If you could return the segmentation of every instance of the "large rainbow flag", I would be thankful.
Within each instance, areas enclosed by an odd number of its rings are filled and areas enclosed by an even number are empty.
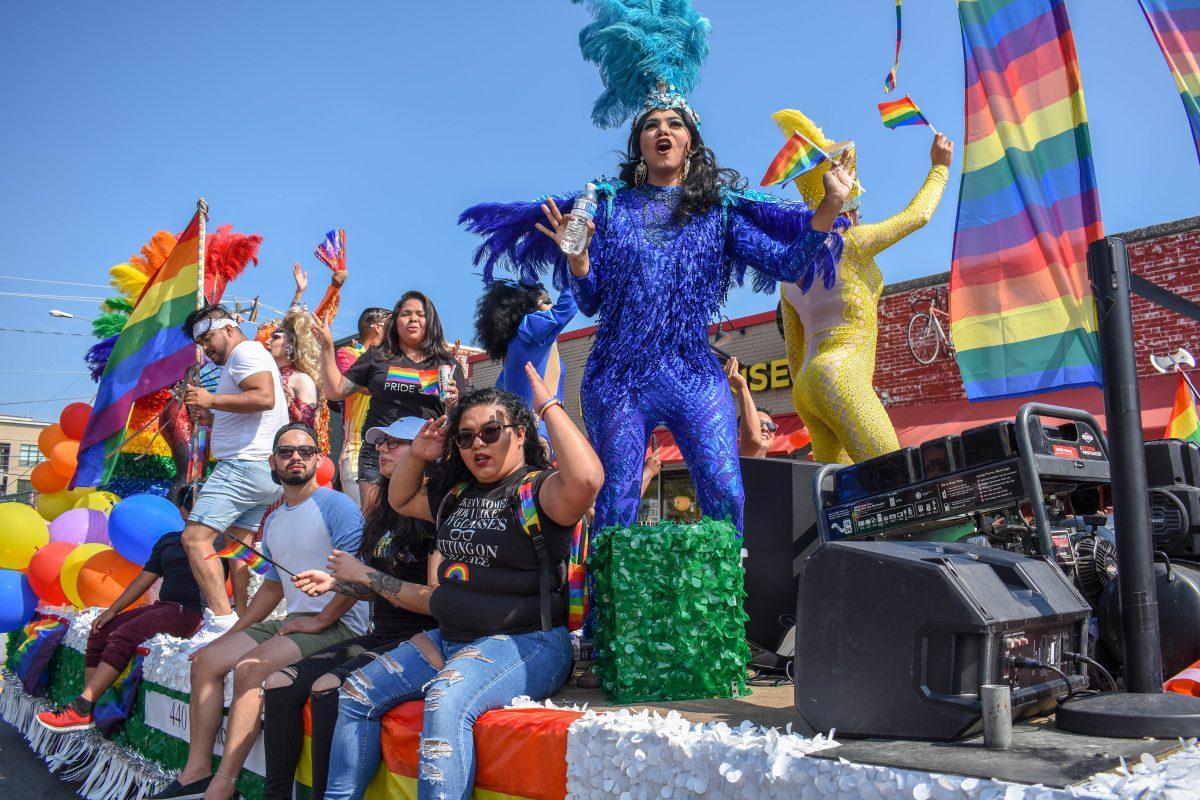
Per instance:
[[[1197,153],[1200,159],[1200,0],[1140,0],[1142,8],[1156,40],[1173,76],[1186,112]]]
[[[115,344],[101,378],[92,413],[81,441],[74,486],[93,486],[107,483],[116,459],[109,457],[121,444],[134,401],[181,380],[188,367],[195,362],[195,345],[181,327],[186,318],[197,306],[201,253],[200,220],[198,211],[177,241],[169,256],[145,287]]]
[[[1086,246],[1103,234],[1083,92],[1073,39],[1064,0],[958,0],[966,61],[966,148],[951,273],[951,330],[968,399],[975,400],[1025,395],[1073,386],[1098,385],[1101,381],[1094,305],[1086,268]]]

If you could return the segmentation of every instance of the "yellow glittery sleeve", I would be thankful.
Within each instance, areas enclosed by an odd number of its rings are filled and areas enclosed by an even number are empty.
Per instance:
[[[853,237],[863,255],[874,256],[925,225],[931,218],[939,203],[948,180],[949,170],[946,166],[934,165],[930,170],[923,185],[905,209],[891,217],[876,223],[862,224],[853,228]]]

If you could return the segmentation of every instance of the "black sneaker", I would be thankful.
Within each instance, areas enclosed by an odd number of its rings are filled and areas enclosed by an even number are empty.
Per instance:
[[[149,796],[148,800],[198,800],[203,797],[214,776],[210,775],[209,777],[187,784],[182,784],[177,780],[173,780],[168,786],[156,793]]]

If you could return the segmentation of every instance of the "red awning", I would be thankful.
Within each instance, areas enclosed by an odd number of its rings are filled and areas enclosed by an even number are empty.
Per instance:
[[[773,414],[772,418],[778,427],[774,444],[767,454],[770,456],[786,456],[812,442],[808,430],[796,414]],[[658,445],[661,459],[663,464],[683,463],[683,459],[680,451],[669,431],[664,428],[654,430],[653,436]]]
[[[914,447],[938,437],[958,434],[967,429],[999,420],[1014,419],[1020,406],[1033,400],[1047,404],[1085,410],[1092,414],[1106,427],[1102,392],[1097,388],[1076,388],[1030,397],[975,402],[957,401],[892,407],[887,409],[892,420],[901,445]],[[1178,377],[1172,373],[1144,378],[1139,381],[1144,439],[1162,438],[1172,408]]]

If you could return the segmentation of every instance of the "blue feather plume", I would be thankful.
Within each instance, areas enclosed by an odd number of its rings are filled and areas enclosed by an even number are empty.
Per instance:
[[[99,341],[86,352],[84,360],[90,371],[92,380],[99,383],[118,337],[117,335],[113,335]]]
[[[698,82],[702,65],[708,54],[709,21],[693,9],[690,0],[571,0],[586,3],[595,20],[580,31],[580,46],[583,58],[597,65],[605,90],[594,103],[592,118],[597,127],[611,128],[638,114],[658,81],[664,81],[679,95],[689,94]]]

